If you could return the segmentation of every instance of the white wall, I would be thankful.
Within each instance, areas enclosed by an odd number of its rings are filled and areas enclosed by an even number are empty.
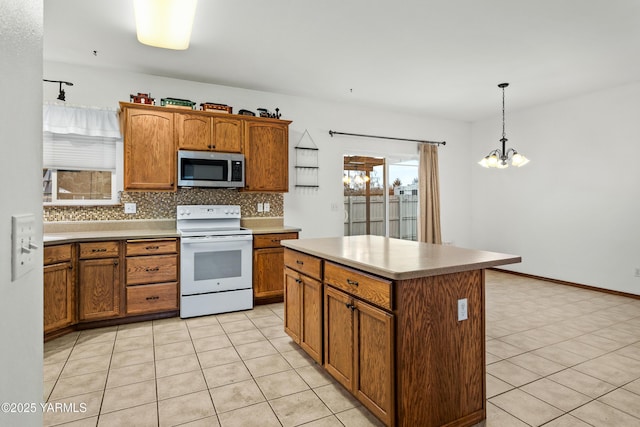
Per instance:
[[[443,239],[464,246],[470,243],[470,169],[467,163],[459,159],[469,159],[470,127],[468,123],[434,119],[382,111],[375,111],[305,98],[214,85],[104,69],[78,67],[69,64],[46,62],[44,68],[46,78],[71,81],[75,85],[66,89],[67,103],[115,108],[119,101],[129,101],[129,95],[139,92],[151,93],[159,106],[161,98],[170,97],[189,99],[199,104],[203,102],[217,102],[232,105],[235,113],[244,108],[255,112],[258,107],[265,107],[272,111],[279,106],[283,119],[292,120],[289,136],[290,156],[290,192],[285,195],[285,224],[302,228],[301,237],[339,236],[343,234],[342,171],[342,156],[347,153],[386,155],[392,153],[398,156],[417,155],[416,145],[412,143],[345,137],[329,137],[329,129],[345,132],[434,140],[446,140],[448,144],[440,149],[441,194]],[[306,129],[319,150],[320,189],[295,189],[294,150]],[[54,85],[45,85],[45,100],[55,100],[58,88]],[[331,204],[337,204],[338,211],[331,210]]]
[[[505,170],[488,170],[475,165],[472,171],[472,239],[474,247],[522,255],[523,262],[510,268],[516,271],[640,295],[640,278],[633,276],[640,265],[640,83],[615,88],[523,111],[506,113],[508,147],[515,147],[532,161],[525,167]],[[472,152],[475,162],[498,146],[501,135],[501,119],[497,117],[472,124]],[[515,90],[510,96],[518,96]]]
[[[42,268],[36,268],[13,282],[11,276],[11,217],[15,214],[34,213],[36,218],[37,227],[41,235],[42,224],[41,189],[42,115],[42,35],[43,31],[42,0],[0,0],[0,26],[2,35],[0,39],[0,69],[2,93],[4,102],[0,103],[0,144],[4,153],[0,158],[0,181],[2,185],[2,201],[0,208],[0,403],[33,403],[37,405],[42,401],[42,350]],[[6,413],[0,410],[0,426],[42,426],[42,413]],[[35,254],[42,266],[42,249]]]

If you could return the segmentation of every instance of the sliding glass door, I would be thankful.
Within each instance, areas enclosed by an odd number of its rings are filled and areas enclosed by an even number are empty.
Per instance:
[[[361,156],[345,156],[343,173],[345,217],[344,222],[344,236],[370,234],[412,240],[417,240],[418,179],[417,160],[389,163],[384,158]]]

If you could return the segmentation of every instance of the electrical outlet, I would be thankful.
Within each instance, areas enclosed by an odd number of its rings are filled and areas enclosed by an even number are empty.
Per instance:
[[[264,203],[263,208],[264,206],[264,212],[269,212],[270,210],[270,203]]]
[[[465,299],[459,299],[458,302],[458,321],[468,320],[468,301],[465,297]]]
[[[264,204],[262,203],[257,203],[257,212],[261,213],[262,212],[264,211]]]
[[[135,214],[137,211],[136,203],[125,203],[124,206],[124,213],[133,214]]]
[[[332,202],[331,205],[331,211],[337,212],[338,210],[338,203],[334,202]]]

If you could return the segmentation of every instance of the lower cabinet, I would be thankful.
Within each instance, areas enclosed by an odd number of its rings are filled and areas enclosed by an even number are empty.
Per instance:
[[[297,343],[318,363],[322,363],[322,282],[299,273],[289,268],[285,268],[285,298],[288,302],[285,307],[285,331]]]
[[[179,242],[177,238],[98,241],[49,245],[44,248],[43,299],[43,316],[45,340],[59,336],[66,329],[71,330],[79,321],[87,327],[99,326],[101,321],[117,319],[117,323],[126,322],[126,317],[148,314],[162,315],[179,310]]]
[[[79,297],[79,313],[78,317],[80,321],[93,321],[113,318],[121,316],[121,269],[119,259],[119,242],[115,241],[101,242],[79,243],[79,287],[78,291]]]
[[[50,246],[44,248],[43,298],[43,306],[44,334],[70,326],[75,323],[75,288],[73,258],[73,246],[70,244]]]
[[[280,245],[280,240],[295,239],[299,238],[297,232],[289,233],[275,233],[258,235],[254,235],[253,240],[253,287],[254,305],[278,302],[282,301],[284,295],[282,275],[284,264],[284,247]]]
[[[394,372],[393,315],[337,289],[325,285],[324,316],[325,350],[325,369],[339,382],[356,396],[359,401],[387,425],[391,425],[394,420]]]
[[[178,310],[179,306],[178,277],[178,239],[161,239],[127,240],[126,245],[126,315],[135,315],[168,311]]]

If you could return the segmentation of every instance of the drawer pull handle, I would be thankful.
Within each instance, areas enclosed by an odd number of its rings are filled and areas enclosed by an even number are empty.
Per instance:
[[[146,297],[146,300],[157,300],[161,298],[158,296],[149,296],[151,297]]]
[[[304,262],[300,260],[296,260],[296,263],[299,265],[303,265],[304,263]]]
[[[280,239],[271,239],[271,242],[274,243],[279,243],[280,241]]]
[[[160,268],[159,267],[156,267],[152,268],[146,268],[146,271],[149,272],[155,272],[159,271]]]
[[[159,246],[148,246],[144,249],[149,250],[158,250],[159,248]]]
[[[353,286],[357,286],[360,284],[356,281],[354,281],[350,279],[346,279],[348,284]]]
[[[101,252],[105,252],[108,250],[105,248],[96,248],[92,249],[93,254],[94,253]]]
[[[298,278],[295,279],[296,283],[301,284],[302,282],[302,280]]]

